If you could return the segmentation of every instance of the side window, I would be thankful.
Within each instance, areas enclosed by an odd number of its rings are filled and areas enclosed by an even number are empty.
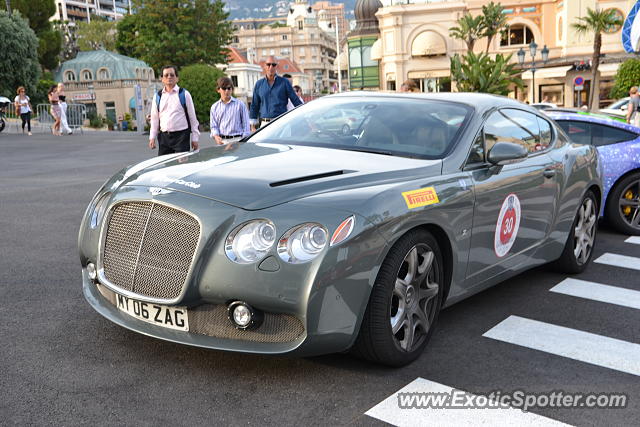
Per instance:
[[[471,165],[480,163],[484,163],[485,159],[484,152],[484,143],[483,132],[480,132],[472,145],[470,153],[467,162],[468,165]]]
[[[609,126],[591,123],[592,133],[592,143],[596,146],[601,146],[619,143],[635,139],[639,136],[632,132]]]
[[[536,116],[532,114],[518,110],[512,109],[502,109],[491,114],[485,124],[485,143],[487,152],[498,142],[505,142],[518,144],[524,146],[530,152],[536,152],[535,146],[540,143],[540,134]]]
[[[575,121],[558,120],[557,123],[565,132],[571,140],[576,143],[589,145],[591,142],[591,128],[590,124],[585,122]]]
[[[539,127],[540,131],[540,142],[538,148],[539,152],[545,150],[551,145],[552,141],[552,137],[553,137],[551,124],[546,120],[540,117],[537,117]]]

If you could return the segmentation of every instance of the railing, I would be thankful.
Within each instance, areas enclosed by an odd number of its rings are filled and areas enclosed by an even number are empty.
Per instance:
[[[126,88],[133,87],[137,84],[144,86],[150,81],[146,79],[121,79],[117,80],[104,80],[86,81],[76,82],[70,81],[64,82],[67,91],[74,91],[83,90],[87,91],[91,90],[91,86],[94,89],[99,89]],[[151,80],[152,83],[159,83],[159,80]]]
[[[32,112],[31,122],[32,130],[38,129],[42,132],[51,132],[51,127],[55,122],[50,112],[51,108],[51,104],[37,104],[35,112]],[[86,105],[80,104],[68,103],[66,113],[68,126],[73,130],[83,132],[82,126],[86,118]],[[21,120],[20,116],[16,114],[13,104],[11,104],[5,113],[7,130],[14,126],[16,132],[21,132]]]

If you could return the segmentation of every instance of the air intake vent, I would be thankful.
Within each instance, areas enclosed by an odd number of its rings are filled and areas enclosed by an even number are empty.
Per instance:
[[[277,187],[291,184],[313,180],[334,176],[341,175],[352,172],[353,171],[338,170],[340,171],[335,171],[312,175],[301,177],[294,178],[271,183],[270,184],[271,187]]]

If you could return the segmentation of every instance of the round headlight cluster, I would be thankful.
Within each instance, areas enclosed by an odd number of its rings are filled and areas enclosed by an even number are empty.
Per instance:
[[[310,260],[317,256],[327,244],[328,234],[325,228],[319,224],[315,223],[306,223],[291,229],[283,235],[278,244],[277,250],[280,258],[289,263],[302,263]]]
[[[111,194],[112,193],[106,192],[98,198],[93,207],[90,218],[90,228],[95,229],[99,225],[106,210]]]
[[[225,250],[228,257],[233,261],[243,264],[254,262],[265,256],[274,244],[276,239],[275,226],[269,220],[256,220],[242,225],[233,230],[226,239]]]

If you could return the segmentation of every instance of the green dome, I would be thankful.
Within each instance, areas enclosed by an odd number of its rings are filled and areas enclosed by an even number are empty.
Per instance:
[[[75,81],[102,80],[139,79],[147,79],[150,73],[151,79],[154,79],[153,71],[145,62],[140,60],[104,50],[79,52],[76,58],[62,63],[56,72],[55,79],[60,82]],[[83,72],[90,71],[90,75]]]

